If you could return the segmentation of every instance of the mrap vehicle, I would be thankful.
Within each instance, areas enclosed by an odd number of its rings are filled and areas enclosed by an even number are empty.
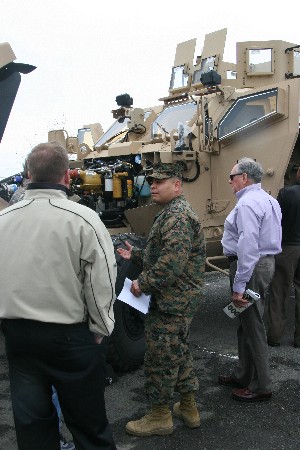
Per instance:
[[[133,107],[133,100],[127,93],[116,97],[118,108],[112,111],[114,122],[104,134],[100,124],[87,125],[78,130],[77,136],[69,136],[66,130],[50,130],[48,141],[60,141],[70,153],[70,164],[73,192],[80,196],[80,202],[96,210],[110,232],[115,246],[124,245],[125,239],[135,245],[144,245],[155,216],[161,207],[152,203],[146,176],[154,163],[163,162],[167,163],[178,162],[184,166],[184,194],[202,220],[207,246],[207,268],[224,269],[226,261],[222,254],[221,240],[225,218],[236,204],[236,199],[228,182],[229,174],[233,165],[243,156],[254,158],[262,164],[265,173],[262,182],[263,188],[276,198],[280,187],[293,182],[295,170],[300,164],[299,123],[300,75],[300,45],[278,40],[237,42],[236,47],[236,64],[225,62],[223,58],[227,30],[223,29],[206,35],[201,56],[194,57],[196,39],[178,44],[172,69],[168,94],[159,98],[158,105],[146,108]],[[116,322],[114,331],[109,340],[108,358],[115,368],[127,370],[138,366],[143,360],[144,351],[143,316],[122,302],[116,300],[115,307]],[[125,276],[133,280],[140,271],[132,264],[116,255],[118,264],[117,295],[121,290]]]

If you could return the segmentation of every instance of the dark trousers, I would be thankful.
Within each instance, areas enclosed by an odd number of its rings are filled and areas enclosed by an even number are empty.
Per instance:
[[[270,341],[275,342],[279,342],[283,334],[287,321],[291,299],[290,301],[292,285],[294,284],[295,292],[295,320],[294,343],[300,346],[300,246],[282,246],[282,253],[275,256],[275,272],[273,280],[270,287],[269,310],[269,327],[267,335]]]
[[[52,402],[52,385],[56,388],[65,422],[72,435],[77,450],[116,450],[106,415],[104,395],[105,383],[105,346],[95,344],[93,335],[89,330],[86,323],[68,325],[39,322],[21,319],[15,320],[4,319],[2,323],[2,327],[6,342],[6,349],[9,366],[11,396],[18,446],[18,450],[60,450],[58,419],[55,407]]]
[[[269,354],[265,328],[263,320],[265,298],[267,289],[271,282],[274,273],[275,263],[273,255],[260,258],[256,265],[251,278],[246,287],[260,294],[261,298],[239,315],[240,325],[237,332],[239,361],[232,374],[233,378],[242,385],[249,388],[251,391],[259,393],[268,393],[272,391],[269,361]],[[237,268],[237,261],[230,263],[230,280],[232,285]]]

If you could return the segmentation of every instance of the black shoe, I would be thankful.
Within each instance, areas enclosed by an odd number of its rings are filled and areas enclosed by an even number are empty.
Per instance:
[[[222,376],[222,375],[218,377],[218,383],[225,386],[235,387],[239,388],[244,387],[236,381],[230,376]]]
[[[279,347],[280,345],[280,343],[279,342],[275,342],[271,341],[268,339],[267,340],[267,344],[272,347]]]
[[[300,348],[300,344],[294,343],[294,348]]]

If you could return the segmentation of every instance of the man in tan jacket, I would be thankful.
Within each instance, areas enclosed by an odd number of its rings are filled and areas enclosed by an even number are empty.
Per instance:
[[[51,385],[57,389],[64,418],[77,448],[115,450],[115,446],[106,416],[104,396],[105,376],[105,348],[101,338],[112,333],[114,325],[113,305],[115,300],[116,266],[113,245],[109,234],[96,213],[88,208],[67,199],[69,183],[68,154],[58,143],[45,143],[37,146],[28,154],[27,161],[31,183],[27,187],[24,199],[0,212],[1,260],[0,282],[2,291],[0,310],[10,372],[11,395],[19,450],[59,450],[58,418],[51,399]],[[13,276],[18,271],[18,277]]]

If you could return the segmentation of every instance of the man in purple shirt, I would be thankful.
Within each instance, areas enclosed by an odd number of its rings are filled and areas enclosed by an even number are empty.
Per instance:
[[[232,292],[232,299],[236,307],[241,307],[248,303],[243,297],[244,293],[248,288],[260,294],[261,298],[239,315],[240,324],[237,332],[239,361],[237,365],[230,376],[218,376],[219,384],[235,387],[232,393],[234,399],[244,401],[256,401],[269,400],[272,396],[268,349],[266,334],[263,319],[265,293],[273,277],[275,265],[274,255],[281,252],[281,210],[278,202],[261,188],[261,182],[263,170],[259,163],[249,158],[242,158],[232,169],[229,181],[238,200],[235,207],[226,218],[222,242],[224,254],[228,257],[230,264],[229,274]]]

